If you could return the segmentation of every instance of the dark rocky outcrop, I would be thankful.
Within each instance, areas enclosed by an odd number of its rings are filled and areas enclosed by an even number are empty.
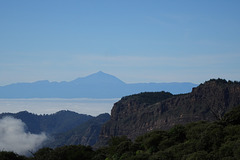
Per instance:
[[[208,121],[214,121],[222,118],[225,113],[234,107],[240,104],[240,82],[233,82],[220,79],[213,79],[192,89],[192,93],[177,95],[172,95],[169,93],[164,92],[146,93],[124,97],[118,102],[114,104],[111,113],[111,120],[106,123],[103,127],[100,136],[100,140],[98,145],[104,144],[113,136],[127,135],[129,138],[134,139],[138,136],[152,130],[159,129],[166,130],[177,124],[184,124],[201,120]]]

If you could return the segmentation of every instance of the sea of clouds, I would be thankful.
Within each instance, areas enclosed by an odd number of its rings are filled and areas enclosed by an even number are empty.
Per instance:
[[[12,151],[18,154],[23,155],[29,155],[30,153],[35,151],[40,148],[43,142],[47,140],[47,137],[45,133],[38,134],[34,134],[27,132],[26,131],[26,125],[21,120],[13,118],[14,117],[5,117],[1,119],[0,120],[0,150],[3,151]]]
[[[37,114],[50,114],[55,113],[61,110],[68,110],[83,114],[87,114],[89,115],[96,116],[103,113],[110,113],[114,103],[118,101],[120,99],[89,99],[85,98],[73,99],[40,99],[34,98],[36,99],[0,99],[0,110],[1,112],[5,112],[16,113],[22,111],[26,111]]]
[[[2,113],[5,112],[15,113],[26,110],[26,111],[37,114],[51,114],[61,110],[69,110],[84,114],[88,114],[94,116],[96,116],[102,113],[110,113],[112,107],[114,103],[120,99],[0,99],[0,109]],[[23,155],[29,155],[37,150],[42,147],[42,144],[48,139],[45,133],[38,134],[34,134],[27,132],[27,127],[25,123],[18,119],[11,117],[5,117],[2,119],[0,119],[0,151],[13,151],[18,154]]]

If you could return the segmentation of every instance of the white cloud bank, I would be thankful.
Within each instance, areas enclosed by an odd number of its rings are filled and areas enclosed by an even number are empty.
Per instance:
[[[0,150],[7,151],[12,151],[18,154],[22,155],[26,155],[30,153],[29,151],[33,152],[34,151],[38,149],[41,145],[47,138],[48,137],[44,134],[46,133],[36,134],[26,133],[25,131],[26,125],[21,120],[13,118],[14,117],[5,117],[2,119],[0,119]]]

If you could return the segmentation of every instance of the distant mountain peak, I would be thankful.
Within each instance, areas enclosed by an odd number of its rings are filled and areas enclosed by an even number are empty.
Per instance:
[[[82,83],[86,83],[99,84],[99,83],[104,84],[125,84],[125,83],[116,77],[112,75],[105,73],[101,71],[99,71],[97,72],[92,74],[85,77],[79,78],[75,79],[77,80],[71,81],[76,83],[78,84]]]
[[[94,74],[107,74],[103,72],[101,72],[103,71],[99,71]]]
[[[31,83],[23,83],[13,84],[6,86],[0,87],[0,98],[119,98],[124,96],[138,93],[143,92],[149,92],[166,91],[175,94],[191,92],[192,88],[197,86],[197,84],[187,83],[133,83],[129,84],[110,74],[108,74],[102,71],[98,71],[98,72],[91,74],[87,76],[78,78],[74,80],[66,82],[50,82],[46,80],[44,81],[38,81]]]
[[[87,76],[86,75],[86,79],[88,77],[97,76],[95,77],[99,76],[97,77],[101,76],[104,76],[109,77],[107,76],[115,77],[112,75],[108,74],[101,71],[98,71],[98,72],[91,74]]]

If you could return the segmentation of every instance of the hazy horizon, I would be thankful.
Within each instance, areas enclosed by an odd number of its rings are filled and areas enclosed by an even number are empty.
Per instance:
[[[13,84],[24,83],[31,83],[43,81],[54,82],[60,83],[61,82],[70,82],[75,80],[79,78],[84,78],[88,76],[96,74],[100,72],[101,72],[105,74],[109,74],[108,73],[101,71],[99,71],[85,76],[83,77],[77,77],[73,79],[67,81],[65,80],[56,81],[56,80],[51,81],[47,79],[42,79],[34,81],[26,82],[28,81],[21,82],[17,82],[9,84],[3,85],[2,86],[5,86]],[[127,84],[142,83],[173,83],[177,82],[178,83],[177,81],[161,82],[135,82],[127,83],[123,81],[117,77],[113,75],[110,75],[116,77],[118,79]],[[186,80],[186,83],[193,83],[191,82],[187,82]],[[185,81],[183,82],[178,82],[180,83],[184,83]],[[219,76],[218,78],[220,78]],[[0,86],[1,87],[1,84]]]
[[[126,83],[155,82],[190,82],[198,84],[213,78],[221,78],[229,80],[240,80],[239,70],[240,66],[240,15],[240,1],[236,0],[227,1],[221,0],[207,0],[195,1],[185,0],[181,1],[175,0],[169,1],[149,0],[132,0],[112,1],[108,0],[78,1],[73,0],[67,1],[59,1],[55,0],[47,1],[24,1],[13,0],[0,2],[0,18],[1,22],[0,29],[0,86],[20,82],[34,82],[39,80],[60,81],[69,81],[79,77],[83,77],[101,70],[117,77]]]
[[[67,110],[75,112],[81,114],[85,114],[93,116],[98,116],[99,114],[106,113],[110,113],[114,103],[121,99],[114,98],[110,99],[104,99],[82,98],[75,98],[71,99],[57,98],[30,98],[28,99],[0,99],[0,107],[1,113],[7,112],[12,113],[17,113],[21,111],[28,111],[28,112],[40,115],[41,114],[52,114],[57,112],[61,110]]]

